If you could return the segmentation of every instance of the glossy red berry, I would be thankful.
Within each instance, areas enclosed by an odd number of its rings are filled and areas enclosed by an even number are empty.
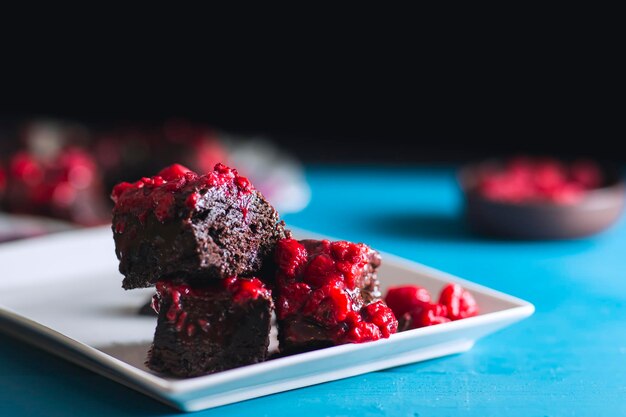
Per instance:
[[[361,312],[365,320],[375,324],[381,332],[382,336],[386,338],[397,331],[398,326],[398,322],[393,312],[384,302],[379,300],[364,307]]]
[[[385,302],[393,311],[396,317],[400,317],[406,313],[422,306],[422,305],[431,301],[430,295],[425,288],[413,285],[408,285],[389,288],[385,297]]]
[[[379,340],[383,335],[381,331],[378,326],[372,323],[362,321],[356,323],[345,333],[343,337],[346,342],[353,343],[363,343],[365,342]]]
[[[561,204],[570,204],[580,201],[586,191],[599,187],[603,181],[601,170],[598,165],[591,161],[577,161],[568,165],[554,158],[538,158],[518,157],[509,161],[502,167],[487,165],[477,170],[477,190],[484,196],[493,200],[511,203],[534,202],[551,202]]]
[[[469,291],[466,290],[459,285],[451,282],[442,289],[439,299],[440,304],[446,307],[447,311],[447,316],[451,321],[474,316],[478,314],[478,306],[474,298]]]
[[[320,324],[328,326],[334,326],[345,319],[352,308],[352,304],[349,296],[343,289],[333,285],[327,285],[314,291],[304,306],[302,312],[316,320]]]
[[[447,311],[446,307],[440,304],[432,303],[423,305],[419,308],[405,315],[405,320],[409,315],[411,324],[409,328],[417,328],[435,325],[445,323],[450,321],[447,315]]]
[[[314,287],[318,288],[328,283],[328,281],[335,280],[343,281],[341,277],[337,277],[337,272],[336,265],[332,258],[328,255],[323,253],[318,255],[311,260],[304,271],[303,278],[305,282]]]
[[[157,175],[161,177],[166,181],[173,181],[185,177],[185,174],[192,172],[190,169],[180,164],[173,164],[161,170]]]
[[[278,318],[282,320],[289,316],[297,313],[300,311],[311,294],[312,290],[310,286],[305,283],[292,283],[282,288],[276,306],[277,314]]]
[[[252,299],[256,299],[260,296],[269,296],[269,291],[259,279],[255,278],[241,278],[236,280],[236,284],[232,287],[233,295],[233,300],[236,302],[241,302],[246,301]]]
[[[280,272],[284,274],[288,277],[295,277],[300,271],[307,261],[308,255],[306,248],[295,239],[283,239],[278,242],[275,256]]]

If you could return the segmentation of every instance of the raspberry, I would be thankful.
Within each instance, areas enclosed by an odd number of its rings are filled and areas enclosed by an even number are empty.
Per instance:
[[[236,280],[235,284],[230,288],[233,293],[233,300],[236,302],[240,302],[245,301],[251,299],[256,299],[262,295],[268,294],[268,291],[263,284],[259,279],[255,278],[245,279],[241,278]]]
[[[276,250],[276,261],[280,270],[289,277],[295,277],[298,273],[301,267],[306,264],[308,255],[307,251],[304,246],[294,239],[283,239],[278,242]]]
[[[361,343],[370,341],[374,341],[380,339],[383,335],[379,327],[372,323],[364,322],[357,322],[347,331],[343,337],[346,342],[357,343]]]
[[[439,299],[440,304],[446,307],[447,311],[447,316],[451,321],[474,316],[478,314],[478,307],[476,302],[471,293],[463,288],[459,285],[454,283],[450,283],[442,289]]]
[[[364,307],[361,312],[365,320],[378,326],[384,338],[386,338],[397,331],[398,326],[398,322],[392,311],[384,302],[379,300]]]
[[[277,307],[277,314],[279,319],[283,319],[300,311],[305,303],[308,299],[312,291],[310,286],[304,283],[293,283],[281,289],[281,293],[278,298]]]
[[[336,325],[342,321],[345,320],[352,306],[349,296],[343,289],[333,285],[326,285],[314,291],[302,310],[304,314],[314,319],[319,323],[331,327]]]
[[[506,162],[503,169],[488,165],[478,168],[477,175],[477,191],[491,200],[513,203],[536,201],[546,201],[561,204],[569,204],[577,202],[582,198],[585,191],[601,186],[603,179],[599,167],[591,161],[577,161],[568,166],[558,160],[549,158],[535,159],[524,157],[517,157]]]
[[[561,204],[573,204],[579,201],[584,195],[585,191],[583,187],[579,184],[575,182],[569,182],[551,191],[547,197],[552,201]]]
[[[153,200],[154,210],[154,215],[159,221],[163,222],[172,216],[172,210],[175,200],[174,194],[166,193],[164,194],[157,194]]]
[[[193,209],[196,205],[201,195],[197,192],[192,192],[187,198],[185,202],[185,204],[188,208]]]
[[[161,177],[167,181],[172,181],[177,180],[184,177],[186,173],[193,171],[184,166],[180,164],[173,164],[161,170],[157,175]]]
[[[405,314],[404,319],[406,319],[408,315],[410,318],[410,327],[411,329],[429,326],[449,322],[450,320],[447,315],[447,310],[444,305],[433,303],[423,305],[419,308],[411,312]]]
[[[534,184],[538,189],[548,191],[552,190],[563,184],[566,178],[566,171],[564,166],[556,160],[548,159],[537,162],[534,171]]]
[[[418,286],[399,286],[399,287],[390,287],[385,297],[385,302],[397,317],[401,317],[406,313],[412,311],[417,308],[420,308],[423,304],[430,303],[431,299],[430,295],[426,289]]]
[[[329,255],[321,254],[311,260],[305,270],[303,278],[305,282],[314,287],[318,288],[328,283],[328,281],[335,280],[342,281],[342,277],[337,274],[337,269],[335,263]]]
[[[29,185],[34,185],[39,183],[44,180],[44,169],[35,158],[27,153],[23,152],[14,155],[10,163],[10,173],[12,177],[22,181]]]
[[[235,179],[235,183],[240,190],[247,193],[251,192],[253,188],[250,182],[246,177],[238,176]]]
[[[142,178],[134,183],[121,183],[115,186],[111,197],[115,203],[114,213],[127,213],[135,215],[142,222],[153,212],[159,221],[164,222],[176,214],[173,208],[176,202],[174,195],[181,191],[189,194],[184,204],[191,210],[195,209],[201,195],[207,191],[206,186],[220,186],[230,182],[239,184],[242,194],[247,194],[253,189],[247,180],[237,176],[236,171],[221,164],[216,165],[215,170],[205,175],[201,176],[179,164],[173,164],[163,169],[155,176]],[[244,204],[241,196],[240,202]]]

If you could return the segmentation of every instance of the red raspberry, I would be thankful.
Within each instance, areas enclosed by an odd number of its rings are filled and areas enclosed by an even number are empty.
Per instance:
[[[430,303],[431,299],[430,295],[426,289],[418,286],[412,286],[401,286],[389,288],[385,297],[385,302],[393,311],[396,317],[400,317],[406,313],[414,310],[425,304]]]
[[[114,187],[113,186],[113,191],[111,194],[111,199],[116,203],[120,196],[127,190],[133,190],[137,187],[129,182],[121,182]]]
[[[230,276],[232,277],[225,278],[222,282],[224,288],[232,292],[235,291],[238,280],[239,279],[235,276]]]
[[[23,152],[14,155],[11,160],[10,165],[10,173],[12,177],[22,181],[29,185],[34,185],[39,183],[44,180],[44,170],[43,168],[36,159],[27,153]]]
[[[313,291],[309,299],[302,310],[304,314],[316,320],[320,324],[332,327],[345,320],[349,312],[352,308],[352,303],[347,293],[343,289],[333,285],[326,285],[314,291]]]
[[[72,187],[70,183],[66,182],[62,182],[52,187],[52,192],[51,199],[52,203],[60,207],[68,207],[75,201],[76,197],[76,190]]]
[[[431,303],[423,305],[419,308],[411,312],[405,314],[404,319],[410,318],[411,329],[429,326],[449,322],[450,320],[447,315],[447,311],[446,307],[440,304]]]
[[[539,190],[548,192],[562,185],[566,179],[566,171],[564,166],[558,161],[551,159],[548,159],[538,162],[534,171],[534,184]]]
[[[294,239],[283,239],[279,241],[277,245],[275,258],[278,265],[279,270],[287,276],[293,278],[298,274],[301,268],[306,264],[308,255],[307,251],[304,246]]]
[[[161,170],[157,175],[161,177],[167,181],[172,181],[177,180],[184,177],[186,173],[192,172],[191,170],[184,166],[180,164],[173,164]]]
[[[383,336],[380,329],[374,323],[362,322],[362,321],[356,323],[347,331],[343,337],[346,342],[357,343],[361,343],[370,341],[374,341],[379,339]]]
[[[269,292],[258,278],[242,279],[238,279],[234,289],[233,301],[238,302],[249,300],[252,299],[256,299],[260,296],[264,295],[268,295]]]
[[[365,246],[361,244],[357,244],[345,241],[337,241],[330,243],[330,252],[336,261],[346,261],[352,263],[358,263],[362,261]]]
[[[161,193],[156,196],[153,201],[154,213],[155,217],[160,221],[163,222],[172,216],[172,208],[175,202],[175,198],[173,194],[167,193]]]
[[[522,177],[517,178],[504,174],[496,174],[491,177],[483,179],[480,185],[479,189],[481,193],[492,200],[514,202],[520,202],[532,198],[534,195],[534,188]]]
[[[187,198],[185,202],[186,206],[191,209],[195,208],[196,205],[201,195],[197,192],[192,192]]]
[[[551,191],[547,196],[549,200],[561,204],[572,204],[576,203],[582,199],[584,195],[585,191],[583,187],[579,183],[573,182],[568,182],[557,188]]]
[[[241,176],[237,176],[235,179],[235,183],[240,190],[246,193],[248,193],[252,191],[252,185],[249,180],[245,177]]]
[[[398,322],[392,311],[384,302],[379,300],[364,307],[361,312],[365,320],[374,324],[380,329],[382,336],[386,338],[397,331],[398,326]]]
[[[357,285],[356,281],[363,273],[363,268],[367,265],[368,257],[368,248],[364,245],[342,241],[330,243],[330,252],[335,260],[337,260],[336,267],[344,275],[345,283],[347,288],[354,289]]]
[[[312,291],[310,286],[305,283],[293,283],[282,288],[281,293],[278,298],[277,306],[276,306],[278,318],[283,319],[300,311],[304,304],[308,299]]]
[[[579,161],[567,166],[555,159],[550,158],[536,159],[524,157],[518,157],[508,161],[503,169],[487,165],[479,168],[477,172],[477,190],[484,196],[493,200],[514,203],[533,201],[549,201],[562,204],[574,203],[580,200],[586,190],[600,186],[603,180],[601,172],[597,165],[590,161]]]
[[[349,248],[349,242],[343,241],[337,241],[330,244],[330,252],[335,260],[340,261],[344,260],[348,256]]]
[[[217,163],[214,168],[214,171],[222,175],[227,177],[234,178],[236,173],[235,170],[232,169],[221,163]]]
[[[303,278],[305,282],[316,288],[318,288],[326,284],[330,281],[334,281],[336,280],[343,281],[341,276],[338,276],[335,263],[329,255],[321,254],[312,259],[305,270]]]
[[[463,288],[459,284],[451,283],[442,289],[439,299],[440,304],[446,307],[447,311],[447,317],[451,320],[456,320],[473,316],[478,315],[478,307],[476,302],[471,293]]]

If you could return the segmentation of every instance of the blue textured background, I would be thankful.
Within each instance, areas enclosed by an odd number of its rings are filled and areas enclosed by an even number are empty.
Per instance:
[[[609,231],[589,239],[565,242],[515,242],[483,240],[468,234],[460,217],[460,200],[452,168],[354,168],[310,167],[306,172],[313,191],[312,203],[301,213],[286,216],[287,223],[319,233],[366,242],[379,249],[412,259],[528,300],[536,305],[535,316],[479,341],[472,350],[464,354],[373,373],[200,412],[196,416],[443,416],[583,416],[626,415],[626,222],[622,221]],[[0,416],[154,416],[179,415],[175,410],[115,383],[0,334]]]

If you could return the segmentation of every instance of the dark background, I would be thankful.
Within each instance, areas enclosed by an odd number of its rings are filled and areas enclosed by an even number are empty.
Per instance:
[[[611,26],[592,26],[575,21],[563,28],[549,18],[538,26],[537,22],[508,27],[507,20],[493,28],[476,27],[452,32],[448,28],[424,29],[388,21],[383,25],[373,25],[371,21],[359,31],[344,31],[343,35],[325,34],[319,24],[309,26],[312,30],[296,35],[288,30],[259,35],[259,30],[219,38],[217,42],[191,43],[145,37],[111,44],[107,38],[88,45],[68,47],[65,43],[38,38],[33,44],[37,48],[3,65],[0,118],[4,124],[39,116],[62,118],[96,124],[130,121],[157,122],[175,116],[208,123],[233,132],[264,134],[308,162],[386,163],[453,162],[520,152],[569,156],[589,156],[624,163],[626,156],[620,149],[625,136],[621,57],[623,50]]]

